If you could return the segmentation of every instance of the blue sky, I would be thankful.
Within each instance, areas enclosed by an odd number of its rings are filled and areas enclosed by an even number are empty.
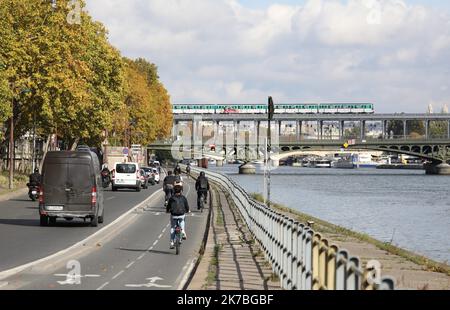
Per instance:
[[[248,7],[255,8],[264,8],[276,3],[280,4],[297,5],[303,5],[308,0],[239,0],[239,2]],[[439,9],[445,9],[450,12],[450,0],[403,0],[408,4],[417,4],[431,7]],[[346,2],[346,0],[341,0],[341,2]]]

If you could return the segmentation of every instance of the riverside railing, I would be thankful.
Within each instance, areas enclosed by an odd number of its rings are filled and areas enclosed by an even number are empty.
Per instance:
[[[319,234],[306,225],[280,213],[255,200],[235,182],[226,176],[218,173],[193,168],[191,172],[205,171],[210,181],[218,185],[227,191],[231,199],[240,212],[245,222],[263,250],[266,259],[271,262],[273,271],[280,279],[280,285],[283,289],[292,290],[394,290],[394,278],[387,276],[381,277],[381,264],[377,261],[370,261],[364,266],[359,258],[350,255],[348,251],[330,243]]]

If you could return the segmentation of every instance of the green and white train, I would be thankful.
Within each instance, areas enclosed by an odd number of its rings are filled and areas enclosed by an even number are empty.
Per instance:
[[[320,104],[275,104],[275,113],[280,114],[374,114],[374,104],[368,103],[322,103]],[[245,104],[237,105],[221,105],[199,104],[175,104],[173,107],[173,114],[267,114],[267,105],[261,105],[255,104],[249,105]]]

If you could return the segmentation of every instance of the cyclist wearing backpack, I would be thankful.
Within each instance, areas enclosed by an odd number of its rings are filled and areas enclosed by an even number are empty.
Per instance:
[[[173,175],[172,171],[168,171],[168,175],[165,178],[163,182],[163,189],[165,193],[165,204],[167,205],[169,199],[173,196],[174,192],[174,184],[176,180],[175,176]]]
[[[183,240],[186,240],[187,238],[185,227],[185,215],[190,212],[190,210],[187,198],[182,194],[183,186],[181,182],[175,182],[174,186],[174,190],[175,194],[170,198],[167,205],[166,212],[171,214],[171,221],[170,248],[173,249],[174,247],[175,235],[175,231],[178,221],[180,221],[180,226],[182,230]]]
[[[175,177],[174,175],[175,181],[179,182],[183,182],[183,179],[181,175],[178,171],[175,171]]]
[[[210,189],[209,181],[208,180],[205,174],[205,172],[201,172],[200,175],[197,180],[195,186],[197,193],[197,206],[199,211],[201,207],[201,199],[205,199],[204,200],[205,205],[207,202],[207,194]]]

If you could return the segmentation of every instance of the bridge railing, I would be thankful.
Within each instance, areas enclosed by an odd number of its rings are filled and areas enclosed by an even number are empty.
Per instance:
[[[193,168],[191,172],[205,171],[209,180],[226,190],[235,206],[237,207],[249,229],[263,250],[265,257],[272,265],[273,271],[280,279],[281,288],[289,290],[394,290],[394,278],[387,276],[381,278],[381,265],[376,261],[371,261],[364,265],[358,257],[353,256],[346,250],[332,244],[320,234],[309,227],[255,200],[233,180],[222,174]]]

